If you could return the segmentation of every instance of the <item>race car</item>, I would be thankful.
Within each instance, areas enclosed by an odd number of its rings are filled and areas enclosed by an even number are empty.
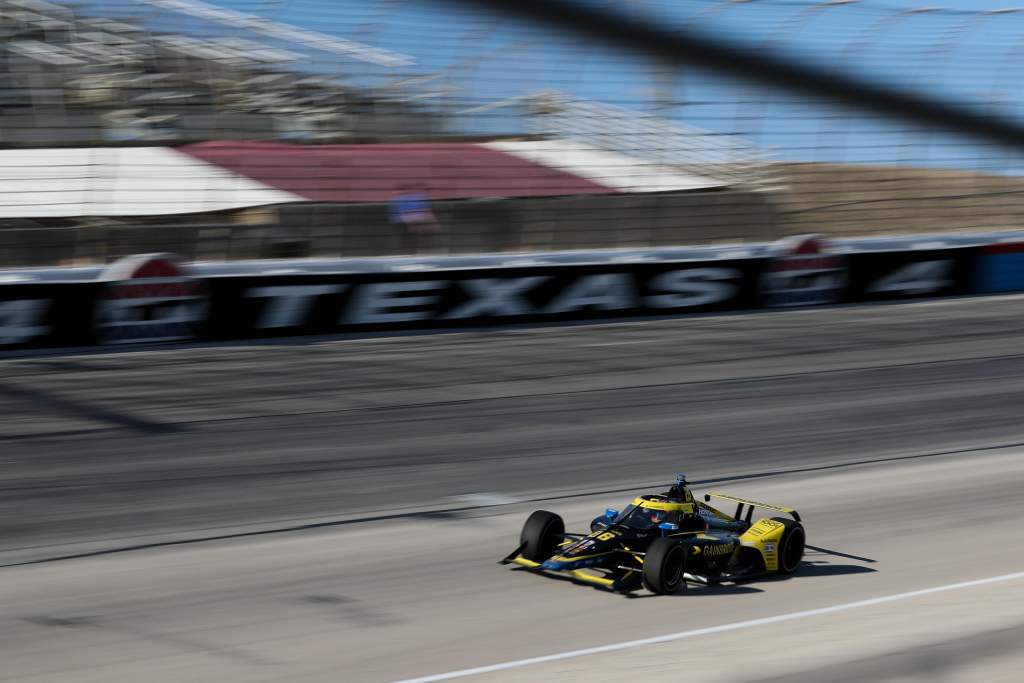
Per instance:
[[[538,572],[557,572],[580,581],[617,591],[628,592],[644,587],[656,594],[673,594],[688,582],[711,585],[723,582],[737,582],[757,577],[792,574],[801,566],[806,537],[800,516],[795,509],[753,501],[714,491],[705,494],[703,502],[695,500],[684,475],[678,475],[675,484],[662,494],[639,495],[622,511],[610,508],[591,522],[589,534],[567,533],[561,516],[541,509],[532,513],[523,525],[519,546],[499,563],[513,563]],[[732,516],[708,504],[713,497],[738,504]],[[779,512],[789,516],[753,518],[755,508]]]

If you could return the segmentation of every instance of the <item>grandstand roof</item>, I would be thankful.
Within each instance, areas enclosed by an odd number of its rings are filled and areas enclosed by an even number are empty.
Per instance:
[[[485,147],[553,168],[563,170],[596,183],[606,188],[622,192],[639,193],[689,190],[723,186],[723,181],[692,173],[684,173],[676,169],[645,158],[599,149],[577,140],[557,139],[532,141],[503,141],[486,143]]]
[[[187,145],[181,149],[207,162],[219,165],[268,185],[317,201],[334,202],[386,202],[394,192],[407,185],[426,186],[434,199],[454,199],[495,196],[528,196],[608,193],[608,189],[582,177],[479,145],[463,143],[382,144],[303,146],[280,143],[243,143],[222,142]]]
[[[87,216],[135,216],[219,211],[262,205],[300,201],[304,198],[259,183],[167,148],[153,147],[125,148],[33,149],[0,150],[0,218],[41,218]]]
[[[399,187],[411,185],[427,188],[433,199],[458,199],[488,197],[522,197],[688,190],[721,186],[722,182],[672,171],[623,155],[604,152],[570,141],[527,141],[485,144],[445,143],[299,146],[280,143],[217,142],[188,145],[180,149],[203,160],[277,188],[319,202],[385,202]]]
[[[721,185],[712,180],[668,171],[625,156],[589,149],[567,141],[302,146],[278,143],[244,142],[199,143],[174,149],[159,147],[127,147],[0,150],[0,218],[42,218],[88,216],[138,216],[223,211],[253,206],[309,201],[336,202],[385,202],[402,187],[413,186],[426,189],[432,199],[465,199],[487,197],[523,197],[687,190]]]

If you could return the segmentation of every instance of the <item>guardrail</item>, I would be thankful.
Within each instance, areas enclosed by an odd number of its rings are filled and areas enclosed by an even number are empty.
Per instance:
[[[880,240],[834,243],[809,235],[764,245],[747,246],[434,258],[186,264],[170,254],[129,256],[106,268],[0,272],[0,349],[267,337],[389,330],[498,325],[836,304],[1024,290],[1024,234],[960,237],[943,241]]]

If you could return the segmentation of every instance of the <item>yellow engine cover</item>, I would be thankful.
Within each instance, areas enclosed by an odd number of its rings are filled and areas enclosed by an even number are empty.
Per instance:
[[[740,536],[740,543],[744,546],[756,548],[761,554],[764,560],[765,567],[768,572],[778,571],[778,546],[785,529],[783,524],[774,520],[765,518],[759,520]]]

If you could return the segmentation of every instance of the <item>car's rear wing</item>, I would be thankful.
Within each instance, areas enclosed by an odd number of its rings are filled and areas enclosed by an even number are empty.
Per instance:
[[[746,505],[746,521],[750,522],[754,508],[761,508],[786,513],[793,517],[794,520],[801,521],[799,513],[793,508],[778,506],[745,499],[712,490],[704,495],[705,502],[710,501],[712,497],[720,499],[732,501],[738,504],[734,518],[740,520],[744,513],[744,508]]]

